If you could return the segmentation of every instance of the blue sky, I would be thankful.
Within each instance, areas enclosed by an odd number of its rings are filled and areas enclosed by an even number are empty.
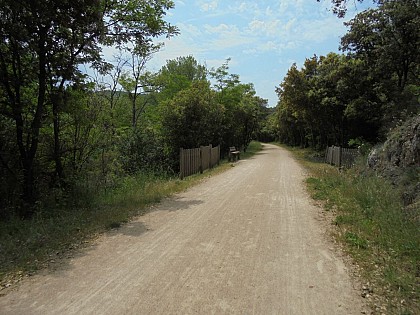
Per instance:
[[[208,68],[219,67],[227,58],[231,58],[229,71],[239,75],[242,83],[253,83],[258,96],[269,100],[269,106],[275,106],[278,99],[274,88],[279,85],[290,67],[295,62],[300,67],[305,59],[315,55],[325,55],[331,51],[338,52],[340,37],[346,33],[346,28],[342,23],[367,7],[369,3],[355,5],[350,1],[349,11],[345,19],[338,19],[330,10],[330,0],[324,0],[319,1],[313,0],[262,0],[257,1],[239,0],[175,0],[175,8],[167,12],[166,20],[180,29],[180,35],[165,41],[165,47],[153,57],[148,66],[148,70],[157,71],[170,59],[191,55],[201,64],[205,64]]]

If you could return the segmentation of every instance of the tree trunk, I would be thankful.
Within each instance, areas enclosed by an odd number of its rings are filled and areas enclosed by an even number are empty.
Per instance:
[[[27,218],[33,215],[36,198],[36,193],[34,175],[34,162],[38,147],[39,141],[39,134],[42,122],[42,116],[44,107],[46,90],[46,50],[45,45],[46,31],[45,27],[38,32],[40,37],[38,42],[39,56],[39,60],[38,65],[39,69],[38,78],[38,89],[37,104],[34,116],[30,128],[30,133],[27,138],[27,142],[25,144],[23,139],[24,127],[22,112],[22,104],[16,104],[14,115],[16,125],[17,139],[17,144],[19,149],[23,173],[22,199],[24,203],[20,210],[20,217]]]
[[[53,157],[54,155],[55,169],[55,174],[57,177],[56,183],[60,186],[64,177],[64,171],[63,167],[61,154],[60,135],[60,118],[59,113],[61,101],[61,96],[60,90],[57,94],[53,95],[52,102],[53,116],[54,138],[54,152]]]

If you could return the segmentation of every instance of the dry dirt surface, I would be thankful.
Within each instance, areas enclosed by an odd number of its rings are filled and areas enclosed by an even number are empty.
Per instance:
[[[68,261],[57,271],[29,278],[0,299],[0,314],[247,314],[361,314],[366,308],[352,281],[343,259],[329,239],[325,222],[320,221],[320,210],[311,201],[304,187],[304,171],[286,150],[270,145],[264,145],[264,150],[252,158],[239,161],[227,172],[211,177],[200,184],[153,207],[151,212],[101,237],[80,255]]]

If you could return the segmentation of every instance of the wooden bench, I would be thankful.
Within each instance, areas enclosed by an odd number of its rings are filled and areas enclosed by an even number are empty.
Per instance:
[[[240,159],[240,151],[236,150],[236,147],[232,146],[234,147],[230,147],[229,150],[228,160],[229,162],[234,161],[236,161]]]

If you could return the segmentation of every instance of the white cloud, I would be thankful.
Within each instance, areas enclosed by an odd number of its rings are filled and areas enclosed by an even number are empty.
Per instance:
[[[273,16],[274,13],[270,6],[268,6],[265,11],[265,15],[268,16]]]
[[[315,1],[316,0],[310,0],[310,1],[306,0],[306,3],[303,2],[303,0],[282,0],[278,6],[278,11],[279,15],[283,16],[286,15],[294,15],[301,14],[303,11],[305,3],[306,4],[307,4],[311,1]]]
[[[304,40],[318,43],[331,38],[337,38],[337,43],[339,42],[339,38],[343,33],[344,27],[341,20],[339,20],[335,17],[330,17],[332,18],[328,18],[321,20],[317,20],[307,21],[302,24],[299,31],[301,32],[303,41]]]
[[[260,10],[257,3],[253,2],[248,2],[244,1],[237,5],[229,6],[229,7],[233,14],[234,13],[252,13],[259,12]]]
[[[222,24],[216,26],[206,25],[204,27],[207,34],[209,34],[209,38],[206,40],[209,50],[220,50],[230,48],[252,43],[256,40],[251,36],[249,36],[243,32],[235,25]]]
[[[209,50],[220,50],[232,48],[250,44],[254,42],[255,41],[251,38],[242,36],[242,37],[225,36],[220,38],[213,40],[209,42]]]
[[[217,9],[218,5],[218,1],[207,1],[199,4],[201,10],[205,12],[213,11]]]
[[[176,4],[175,9],[168,12],[169,21],[180,29],[180,35],[174,37],[169,40],[162,38],[157,39],[165,42],[165,47],[153,57],[147,66],[150,71],[157,71],[170,59],[191,55],[201,64],[206,64],[208,68],[217,67],[224,63],[226,58],[233,57],[229,64],[231,72],[239,74],[242,82],[253,82],[261,97],[270,98],[270,103],[274,105],[277,98],[274,92],[274,86],[278,85],[294,61],[300,66],[307,57],[311,57],[314,53],[321,54],[336,50],[339,44],[339,37],[345,33],[345,29],[342,25],[343,20],[338,19],[327,9],[331,7],[331,0],[323,0],[319,3],[315,0],[207,0],[174,0]],[[110,49],[104,49],[104,55],[111,59],[114,51]],[[354,12],[350,12],[346,20],[351,18]],[[364,5],[372,0],[364,0]]]
[[[264,35],[267,36],[274,36],[279,33],[279,30],[280,20],[263,21],[259,20],[254,20],[249,23],[249,29],[251,33]]]
[[[184,35],[191,37],[197,37],[202,35],[202,33],[199,27],[195,25],[192,24],[178,23],[177,26],[180,30],[180,32],[183,36]]]
[[[193,55],[198,61],[205,59],[207,51],[206,46],[199,42],[191,38],[183,36],[179,36],[171,39],[165,40],[165,44],[160,51],[155,54],[150,62],[149,62],[147,67],[152,71],[158,71],[166,62],[168,60],[176,59],[177,57]]]
[[[296,21],[297,21],[296,18],[291,18],[293,19],[290,19],[287,23],[283,25],[283,31],[288,32],[292,31],[293,27],[295,27]]]
[[[303,42],[299,40],[281,41],[283,40],[270,40],[268,41],[261,41],[252,46],[252,48],[244,49],[243,53],[251,55],[257,55],[267,53],[274,53],[280,55],[285,51],[292,51],[298,49],[303,45]]]
[[[248,6],[250,5],[245,2],[243,2],[239,5],[238,10],[238,11],[242,13],[248,11]]]
[[[223,23],[216,26],[212,26],[208,24],[204,25],[204,28],[208,34],[224,34],[228,33],[233,34],[239,34],[239,31],[237,27],[233,25],[228,25]]]
[[[278,51],[279,49],[279,44],[273,41],[268,41],[266,42],[262,42],[257,45],[253,46],[252,48],[246,49],[243,51],[245,54],[256,55],[261,53],[273,51]]]

